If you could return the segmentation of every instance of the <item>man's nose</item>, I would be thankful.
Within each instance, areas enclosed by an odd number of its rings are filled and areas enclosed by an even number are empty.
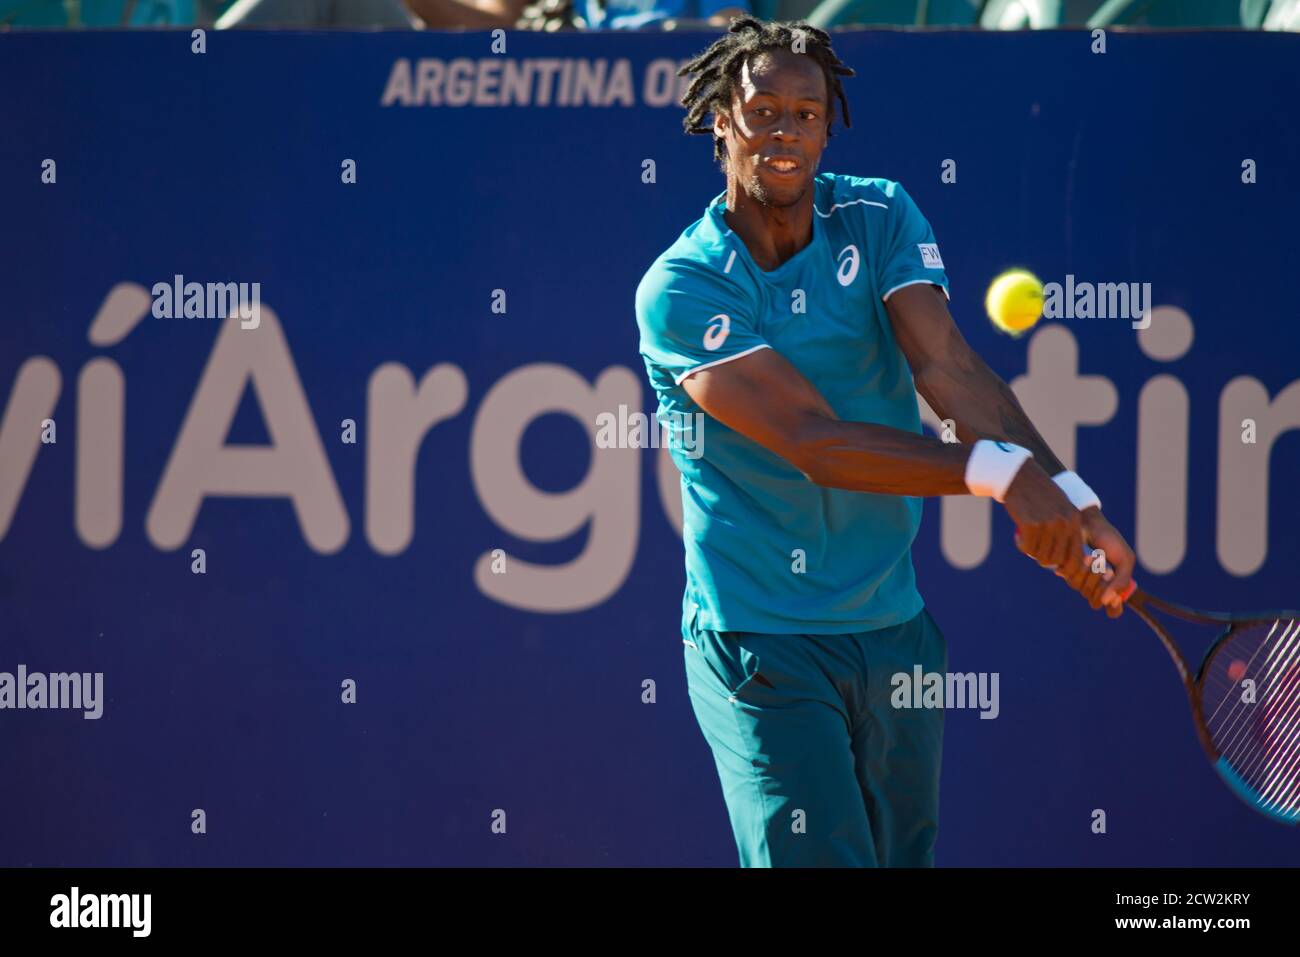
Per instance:
[[[791,111],[784,111],[778,115],[777,120],[773,127],[773,135],[786,139],[796,138],[800,135],[795,113]]]

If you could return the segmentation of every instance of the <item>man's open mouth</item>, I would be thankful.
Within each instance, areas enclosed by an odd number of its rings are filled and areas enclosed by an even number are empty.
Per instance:
[[[764,165],[776,173],[788,175],[798,172],[802,168],[802,164],[795,158],[783,156],[765,158]]]

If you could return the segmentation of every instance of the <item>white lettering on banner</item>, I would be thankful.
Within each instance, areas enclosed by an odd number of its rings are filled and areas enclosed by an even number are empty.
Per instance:
[[[510,371],[488,389],[474,414],[467,460],[475,493],[488,516],[507,535],[530,542],[560,542],[585,533],[582,554],[562,564],[532,564],[485,539],[473,576],[480,591],[497,602],[532,611],[562,613],[593,607],[619,591],[630,573],[640,539],[641,483],[647,479],[642,447],[599,447],[592,426],[604,412],[643,407],[641,374],[618,364],[604,369],[592,384],[566,365],[534,362]],[[263,306],[260,327],[242,330],[237,315],[223,321],[145,515],[147,540],[162,551],[184,547],[207,497],[289,498],[307,546],[328,555],[347,544],[350,519],[275,310]],[[368,382],[364,503],[366,540],[379,555],[398,555],[413,539],[419,450],[435,426],[466,411],[469,385],[461,368],[443,361],[418,376],[399,363],[383,363]],[[1281,435],[1300,428],[1300,379],[1272,395],[1252,376],[1235,376],[1219,395],[1217,553],[1222,567],[1234,575],[1252,574],[1268,556],[1269,451]],[[1185,387],[1166,372],[1147,380],[1137,400],[1136,550],[1143,567],[1166,572],[1180,564],[1186,544],[1189,402]],[[75,530],[86,547],[109,548],[119,539],[123,525],[124,476],[126,472],[126,373],[114,359],[102,355],[89,358],[76,377]],[[1116,388],[1106,376],[1080,374],[1079,346],[1071,330],[1056,323],[1037,330],[1029,341],[1026,372],[1010,384],[1034,422],[1068,468],[1075,468],[1077,429],[1110,423],[1120,406]],[[45,453],[38,424],[52,415],[65,379],[52,358],[37,355],[20,364],[0,418],[0,542],[7,536],[37,455]],[[581,481],[563,493],[544,492],[530,481],[519,460],[522,439],[534,420],[555,413],[570,416],[584,428],[590,444],[590,466]],[[991,549],[992,514],[988,499],[954,495],[941,500],[940,549],[947,562],[963,570],[981,565]],[[122,342],[149,314],[151,299],[145,287],[123,282],[108,294],[87,335],[92,345],[103,348]],[[1181,309],[1158,307],[1138,343],[1153,362],[1174,362],[1191,349],[1192,321]],[[680,534],[680,485],[665,449],[650,448],[653,482],[669,528]],[[231,423],[249,385],[271,441],[262,445],[227,445]],[[939,432],[939,418],[920,400],[923,422]],[[1115,495],[1130,487],[1130,471],[1116,478]],[[1244,420],[1252,422],[1252,442],[1242,443]],[[461,466],[444,451],[440,468]]]
[[[380,97],[380,107],[505,107],[630,107],[638,105],[630,60],[625,59],[591,58],[510,58],[492,56],[444,60],[439,58],[397,59],[393,64]],[[661,58],[649,62],[642,79],[640,104],[655,107],[677,107],[692,78],[676,76],[679,68],[687,62]]]
[[[479,557],[474,576],[480,591],[501,603],[531,611],[564,612],[581,610],[602,603],[621,587],[632,566],[639,540],[642,455],[636,450],[598,448],[590,426],[603,411],[625,405],[639,409],[642,399],[640,378],[623,366],[612,366],[598,375],[594,388],[567,366],[539,363],[517,368],[498,381],[483,399],[474,423],[470,451],[471,476],[479,499],[492,520],[515,536],[530,541],[563,541],[587,528],[587,540],[583,553],[563,566],[531,564],[507,555],[508,575],[492,574],[490,551]],[[569,415],[584,425],[590,446],[591,465],[583,481],[564,493],[551,493],[536,488],[524,473],[518,454],[527,427],[542,415],[556,412]]]
[[[148,535],[157,547],[168,550],[182,547],[191,532],[203,500],[209,496],[290,497],[309,545],[321,554],[341,550],[349,535],[349,519],[275,311],[263,306],[258,328],[244,331],[234,315],[224,321],[169,458],[145,523]],[[252,384],[271,442],[263,446],[228,445],[225,441],[245,390]]]
[[[456,365],[439,364],[424,375],[417,388],[410,372],[399,363],[386,363],[375,370],[369,381],[366,450],[366,535],[372,547],[383,555],[396,555],[407,548],[414,534],[414,489],[417,457],[424,438],[433,426],[460,413],[466,404],[468,393],[466,377]]]
[[[480,59],[458,58],[447,61],[435,58],[424,58],[413,62],[402,57],[394,62],[380,101],[380,106],[564,106],[635,106],[631,81],[630,63],[626,60],[560,58],[512,59],[485,57]]]

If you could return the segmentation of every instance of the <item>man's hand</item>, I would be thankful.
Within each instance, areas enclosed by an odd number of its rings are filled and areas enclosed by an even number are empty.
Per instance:
[[[1011,388],[972,350],[953,321],[943,291],[937,286],[918,283],[894,291],[886,303],[897,342],[911,368],[916,388],[939,418],[954,420],[961,443],[972,443],[983,438],[1004,440],[1027,448],[1035,458],[1022,466],[1006,494],[1004,504],[1018,527],[1017,546],[1044,566],[1051,568],[1096,609],[1105,603],[1112,618],[1123,612],[1118,597],[1130,582],[1134,559],[1131,548],[1095,507],[1080,513],[1049,477],[1065,469],[1032,424]],[[1112,580],[1091,571],[1092,561],[1083,551],[1085,539],[1091,546],[1102,549],[1115,572]]]
[[[1008,489],[1003,503],[1017,528],[1016,544],[1019,550],[1038,561],[1043,567],[1052,568],[1076,590],[1083,592],[1091,575],[1090,566],[1085,562],[1083,516],[1037,462],[1029,458],[1022,466]]]
[[[1081,512],[1085,537],[1090,549],[1100,549],[1103,553],[1107,564],[1113,571],[1113,577],[1104,582],[1105,588],[1093,589],[1100,592],[1097,604],[1091,604],[1094,609],[1100,604],[1106,606],[1108,615],[1113,618],[1122,614],[1124,605],[1120,598],[1127,589],[1132,579],[1132,572],[1135,565],[1135,555],[1123,536],[1112,526],[1097,507],[1091,507]]]

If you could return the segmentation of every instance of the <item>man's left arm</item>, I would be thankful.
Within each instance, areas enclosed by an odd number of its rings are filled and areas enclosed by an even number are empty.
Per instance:
[[[885,303],[897,343],[909,364],[917,390],[941,419],[952,420],[963,444],[985,439],[1006,441],[1026,448],[1051,476],[1067,471],[1029,419],[1012,390],[967,343],[947,309],[945,296],[935,284],[917,283],[892,291]],[[1134,554],[1122,535],[1108,522],[1097,505],[1085,508],[1081,516],[1089,545],[1102,550],[1115,575],[1109,584],[1090,572],[1089,564],[1083,563],[1073,578],[1062,575],[1070,586],[1084,595],[1094,609],[1106,603],[1108,614],[1117,617],[1123,608],[1116,598],[1128,586],[1135,562]]]

